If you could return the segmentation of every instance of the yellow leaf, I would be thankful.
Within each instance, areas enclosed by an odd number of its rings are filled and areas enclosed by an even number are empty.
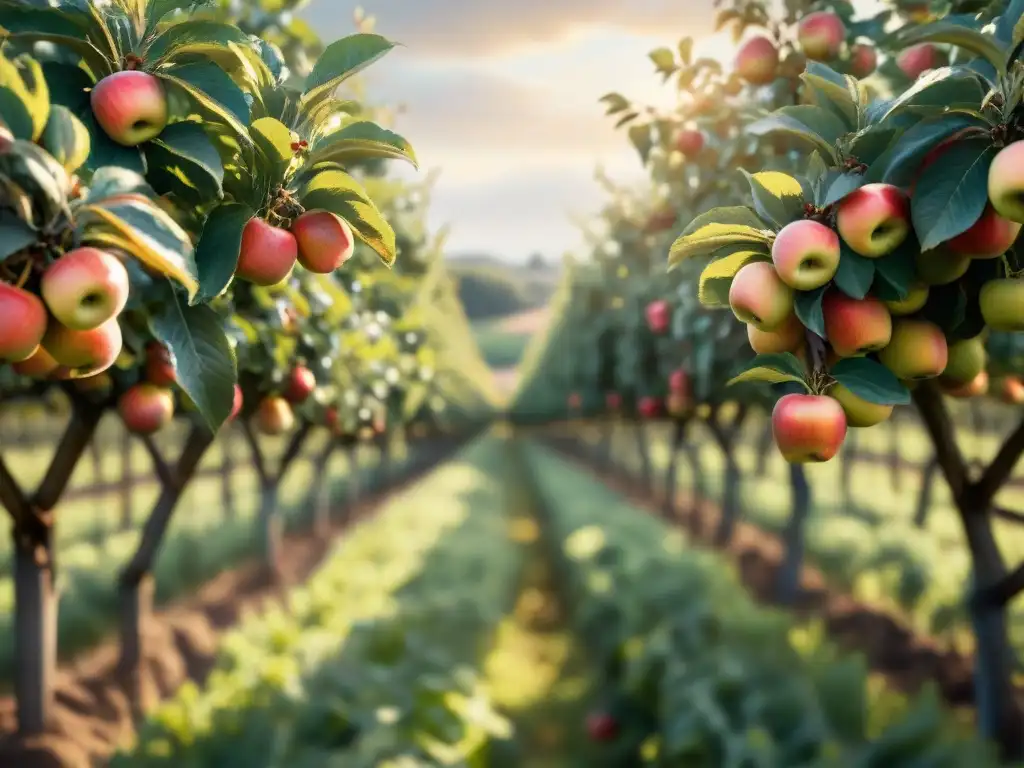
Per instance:
[[[765,171],[752,174],[753,178],[758,182],[769,192],[777,198],[790,197],[802,198],[804,193],[799,181],[788,174],[777,171]]]
[[[689,234],[681,236],[674,242],[670,250],[669,259],[670,266],[697,255],[706,255],[717,248],[742,242],[759,243],[770,246],[774,239],[774,234],[767,230],[756,229],[748,226],[728,223],[709,223]]]

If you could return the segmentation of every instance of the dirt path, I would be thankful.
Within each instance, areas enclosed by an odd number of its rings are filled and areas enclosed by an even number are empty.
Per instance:
[[[262,610],[272,601],[279,601],[289,588],[306,581],[333,546],[337,538],[350,526],[372,514],[388,496],[400,492],[454,453],[455,447],[446,445],[427,457],[414,461],[407,469],[403,480],[387,489],[368,496],[334,520],[329,536],[308,532],[287,536],[281,551],[282,584],[269,585],[257,560],[217,575],[193,595],[156,612],[154,621],[146,628],[147,656],[142,673],[145,701],[148,707],[170,696],[187,680],[201,685],[215,665],[220,637],[248,614]],[[15,703],[9,696],[0,700],[0,766],[15,768],[90,768],[105,761],[117,747],[131,740],[134,728],[130,705],[116,671],[118,648],[114,638],[60,669],[56,684],[56,709],[52,733],[24,741],[15,737],[16,721]]]

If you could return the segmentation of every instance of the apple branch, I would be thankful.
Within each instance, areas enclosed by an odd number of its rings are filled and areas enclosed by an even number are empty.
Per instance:
[[[1009,478],[1024,452],[1024,418],[1006,439],[993,460],[987,467],[979,480],[973,484],[973,490],[978,506],[983,508],[990,505],[994,497]]]
[[[4,460],[0,456],[0,503],[6,508],[16,527],[22,526],[31,514],[31,508],[29,502],[20,486],[11,474]]]
[[[1020,563],[1012,572],[1008,573],[1005,577],[988,588],[974,593],[970,600],[973,607],[978,608],[984,607],[1001,608],[1005,606],[1019,594],[1024,591],[1024,563]]]
[[[255,468],[261,484],[266,484],[270,481],[270,477],[262,449],[256,436],[251,423],[248,419],[243,422],[243,432],[252,454],[253,462]]]
[[[168,488],[173,487],[176,482],[176,478],[174,473],[162,455],[152,436],[150,435],[143,435],[142,441],[151,459],[155,471],[162,486]]]
[[[961,501],[968,484],[967,469],[965,461],[957,442],[954,428],[940,393],[934,382],[925,381],[918,384],[912,394],[913,400],[920,414],[935,449],[935,457],[957,502]]]

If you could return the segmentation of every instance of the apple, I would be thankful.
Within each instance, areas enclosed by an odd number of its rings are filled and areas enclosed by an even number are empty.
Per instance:
[[[118,412],[126,428],[132,433],[147,435],[155,433],[171,422],[174,414],[174,399],[171,390],[146,382],[134,385],[125,391],[118,400]]]
[[[233,421],[239,414],[243,406],[244,398],[242,391],[239,385],[235,384],[234,386],[232,408],[227,421]]]
[[[805,291],[814,290],[829,282],[838,270],[840,255],[840,242],[838,234],[830,228],[814,220],[804,219],[787,224],[776,236],[772,249],[772,259],[779,277],[787,285],[796,290]]]
[[[11,362],[25,361],[37,351],[47,329],[48,320],[46,308],[41,300],[34,294],[12,285],[0,281],[0,359]]]
[[[970,267],[971,259],[969,255],[956,253],[943,246],[926,251],[920,251],[915,254],[915,266],[917,276],[922,283],[929,286],[944,285],[954,282],[964,275]]]
[[[670,374],[668,383],[670,391],[689,395],[690,387],[689,377],[687,371],[683,369],[677,369]]]
[[[864,428],[873,426],[885,421],[891,416],[894,406],[873,403],[856,395],[846,387],[837,382],[829,389],[828,394],[838,402],[844,411],[848,427],[857,428]]]
[[[13,363],[12,368],[18,375],[41,380],[46,379],[56,372],[60,365],[42,346],[38,346],[35,352],[25,360]]]
[[[643,418],[650,419],[657,417],[661,413],[662,405],[660,399],[648,396],[640,399],[637,406],[638,412]]]
[[[291,230],[297,243],[299,263],[309,271],[322,274],[329,273],[341,266],[353,255],[355,243],[350,224],[330,211],[314,210],[303,213],[292,223]]]
[[[91,376],[106,370],[115,362],[122,349],[122,336],[120,327],[115,317],[96,328],[82,331],[68,328],[59,323],[51,321],[43,338],[42,345],[46,350],[62,367],[57,374],[59,378],[73,379]]]
[[[939,60],[935,47],[929,43],[921,43],[907,48],[899,53],[896,60],[897,65],[907,78],[911,80],[917,80],[923,73],[938,66]]]
[[[754,352],[758,354],[766,354],[788,352],[795,352],[801,348],[805,338],[805,328],[794,313],[778,329],[771,331],[762,331],[752,325],[747,325],[747,334],[750,345]]]
[[[177,382],[176,366],[173,354],[163,345],[156,342],[147,347],[145,369],[145,379],[150,383],[160,387],[169,387]]]
[[[340,423],[340,418],[339,413],[336,407],[332,406],[326,408],[324,414],[324,425],[330,430],[335,431]]]
[[[992,206],[1000,216],[1017,223],[1024,223],[1024,141],[1016,141],[1006,146],[997,154],[989,168],[988,179],[988,194]]]
[[[692,406],[689,396],[685,391],[674,391],[669,394],[667,401],[667,410],[669,414],[674,417],[679,417],[687,413]]]
[[[871,75],[875,70],[877,66],[877,52],[874,46],[864,43],[856,43],[850,47],[850,71],[853,76],[859,79],[865,78]]]
[[[841,200],[837,207],[836,223],[839,234],[849,247],[857,253],[868,258],[876,258],[889,254],[905,241],[911,229],[909,198],[896,186],[880,183],[870,183],[859,188]]]
[[[662,334],[668,330],[670,319],[670,309],[668,303],[663,300],[657,300],[648,304],[645,310],[645,315],[648,326],[653,333]]]
[[[948,358],[946,366],[940,378],[943,384],[961,385],[969,383],[986,368],[987,358],[984,341],[980,336],[968,339],[960,340],[948,345]]]
[[[680,131],[676,138],[675,146],[678,151],[688,156],[693,156],[699,153],[704,146],[704,136],[700,131],[693,129],[685,129]]]
[[[1013,245],[1022,227],[1021,223],[1000,216],[990,203],[985,209],[978,221],[967,230],[946,242],[945,244],[951,252],[981,259],[1001,257]]]
[[[300,403],[306,400],[316,389],[317,383],[315,376],[309,369],[304,366],[297,366],[291,372],[289,378],[285,395],[286,399],[292,403]]]
[[[737,272],[730,286],[729,295],[729,304],[738,319],[763,331],[772,331],[777,330],[787,323],[793,314],[793,291],[780,278],[772,264],[760,261],[746,264]]]
[[[790,394],[782,397],[776,402],[772,414],[772,430],[775,441],[784,458],[791,463],[825,462],[834,457],[845,439],[847,424],[844,409],[836,399],[827,396],[804,394]]]
[[[773,41],[763,36],[756,36],[745,41],[737,53],[734,69],[740,78],[753,85],[768,85],[776,79],[779,61],[779,52]]]
[[[129,294],[129,279],[127,271],[121,261],[111,253],[93,247],[82,247],[68,252],[49,266],[44,273],[41,282],[41,294],[49,310],[60,323],[75,330],[89,330],[120,314],[124,308]]]
[[[989,372],[982,370],[975,377],[965,383],[955,384],[948,383],[944,384],[944,390],[947,395],[958,398],[969,398],[981,396],[987,394],[989,387]]]
[[[605,400],[607,409],[615,411],[621,408],[622,402],[622,396],[617,392],[610,392],[606,394]]]
[[[587,734],[590,740],[596,742],[606,742],[613,741],[619,735],[619,722],[611,715],[604,712],[596,712],[588,715],[586,719],[586,728]]]
[[[927,285],[914,285],[909,288],[906,298],[896,300],[886,301],[885,304],[892,316],[901,316],[910,315],[920,310],[927,302],[929,293],[929,289]]]
[[[152,74],[135,70],[128,70],[111,74],[100,80],[91,90],[90,102],[94,117],[101,128],[114,142],[131,148],[152,139],[161,133],[167,124],[169,117],[167,96],[160,80]]]
[[[1001,398],[1005,403],[1016,405],[1024,404],[1024,381],[1018,376],[1007,376],[1001,381],[1000,394]]]
[[[797,32],[799,45],[802,51],[807,58],[819,61],[828,61],[836,58],[840,48],[846,37],[846,28],[841,18],[835,13],[828,11],[816,11],[805,16],[799,23]]]
[[[294,427],[295,421],[294,413],[288,401],[279,396],[270,396],[263,399],[259,404],[256,415],[257,426],[260,431],[268,435],[280,435],[290,431]]]
[[[983,319],[990,328],[997,331],[1016,332],[1024,331],[1024,280],[1012,278],[1004,278],[987,282],[980,290],[979,301]]]
[[[269,286],[278,284],[287,277],[293,268],[298,256],[298,246],[295,236],[287,230],[275,227],[265,220],[255,217],[244,226],[235,276],[261,286]]]
[[[878,351],[889,344],[893,328],[891,315],[883,302],[875,298],[854,299],[834,289],[825,295],[822,306],[827,337],[835,353],[841,357],[855,357]]]
[[[899,378],[907,380],[919,380],[933,378],[940,375],[946,367],[948,359],[948,349],[946,339],[939,327],[929,321],[899,317],[893,324],[892,335],[889,345],[880,351],[878,357],[879,361]]]

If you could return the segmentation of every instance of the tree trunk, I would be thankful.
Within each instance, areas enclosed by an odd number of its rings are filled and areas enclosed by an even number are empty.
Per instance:
[[[893,491],[898,492],[903,488],[902,478],[900,448],[900,425],[898,417],[889,421],[890,454],[889,458],[891,474],[891,486]]]
[[[935,476],[939,470],[939,466],[938,459],[933,457],[925,467],[922,476],[917,508],[914,517],[914,525],[919,528],[923,528],[926,526],[928,514],[930,510]]]
[[[799,594],[805,547],[806,524],[811,508],[811,490],[803,466],[799,464],[790,464],[789,469],[792,499],[792,510],[784,533],[785,551],[785,559],[778,573],[777,598],[782,605],[793,605]]]
[[[132,453],[133,455],[133,445],[131,433],[124,429],[121,435],[121,461],[122,467],[120,492],[121,502],[119,529],[123,531],[129,531],[133,527],[134,511],[133,497],[134,485]]]
[[[47,527],[45,532],[22,542],[16,547],[14,560],[15,600],[14,652],[16,661],[14,682],[18,711],[19,733],[25,737],[42,733],[51,722],[54,699],[54,685],[57,668],[57,626],[58,594],[56,589],[52,545],[52,527]]]
[[[769,458],[774,450],[774,439],[772,426],[770,420],[765,426],[761,433],[757,448],[758,454],[756,468],[756,477],[763,478],[767,476]]]
[[[645,491],[649,493],[653,487],[653,480],[647,436],[646,426],[643,421],[636,421],[634,429],[636,447],[640,465],[640,475],[639,479]]]
[[[138,579],[119,583],[121,652],[120,659],[120,674],[133,709],[134,715],[138,718],[142,716],[145,708],[142,663],[146,656],[145,640],[153,609],[155,589],[155,580],[151,573],[147,572]]]
[[[280,553],[283,541],[283,529],[278,509],[279,495],[279,481],[274,478],[261,483],[260,493],[259,518],[261,542],[264,564],[267,576],[276,583],[280,578]]]
[[[725,460],[724,489],[720,521],[715,536],[715,545],[721,547],[725,546],[731,541],[740,509],[740,491],[741,475],[739,466],[731,449],[724,451]]]
[[[320,454],[315,463],[312,491],[310,498],[313,513],[312,528],[318,539],[330,535],[331,525],[331,514],[332,488],[327,476],[327,470],[330,459],[333,454],[333,443]]]
[[[682,419],[677,419],[674,423],[674,432],[666,471],[664,500],[663,501],[663,514],[666,520],[674,519],[676,511],[676,501],[678,489],[678,466],[679,456],[685,437],[687,421]]]

